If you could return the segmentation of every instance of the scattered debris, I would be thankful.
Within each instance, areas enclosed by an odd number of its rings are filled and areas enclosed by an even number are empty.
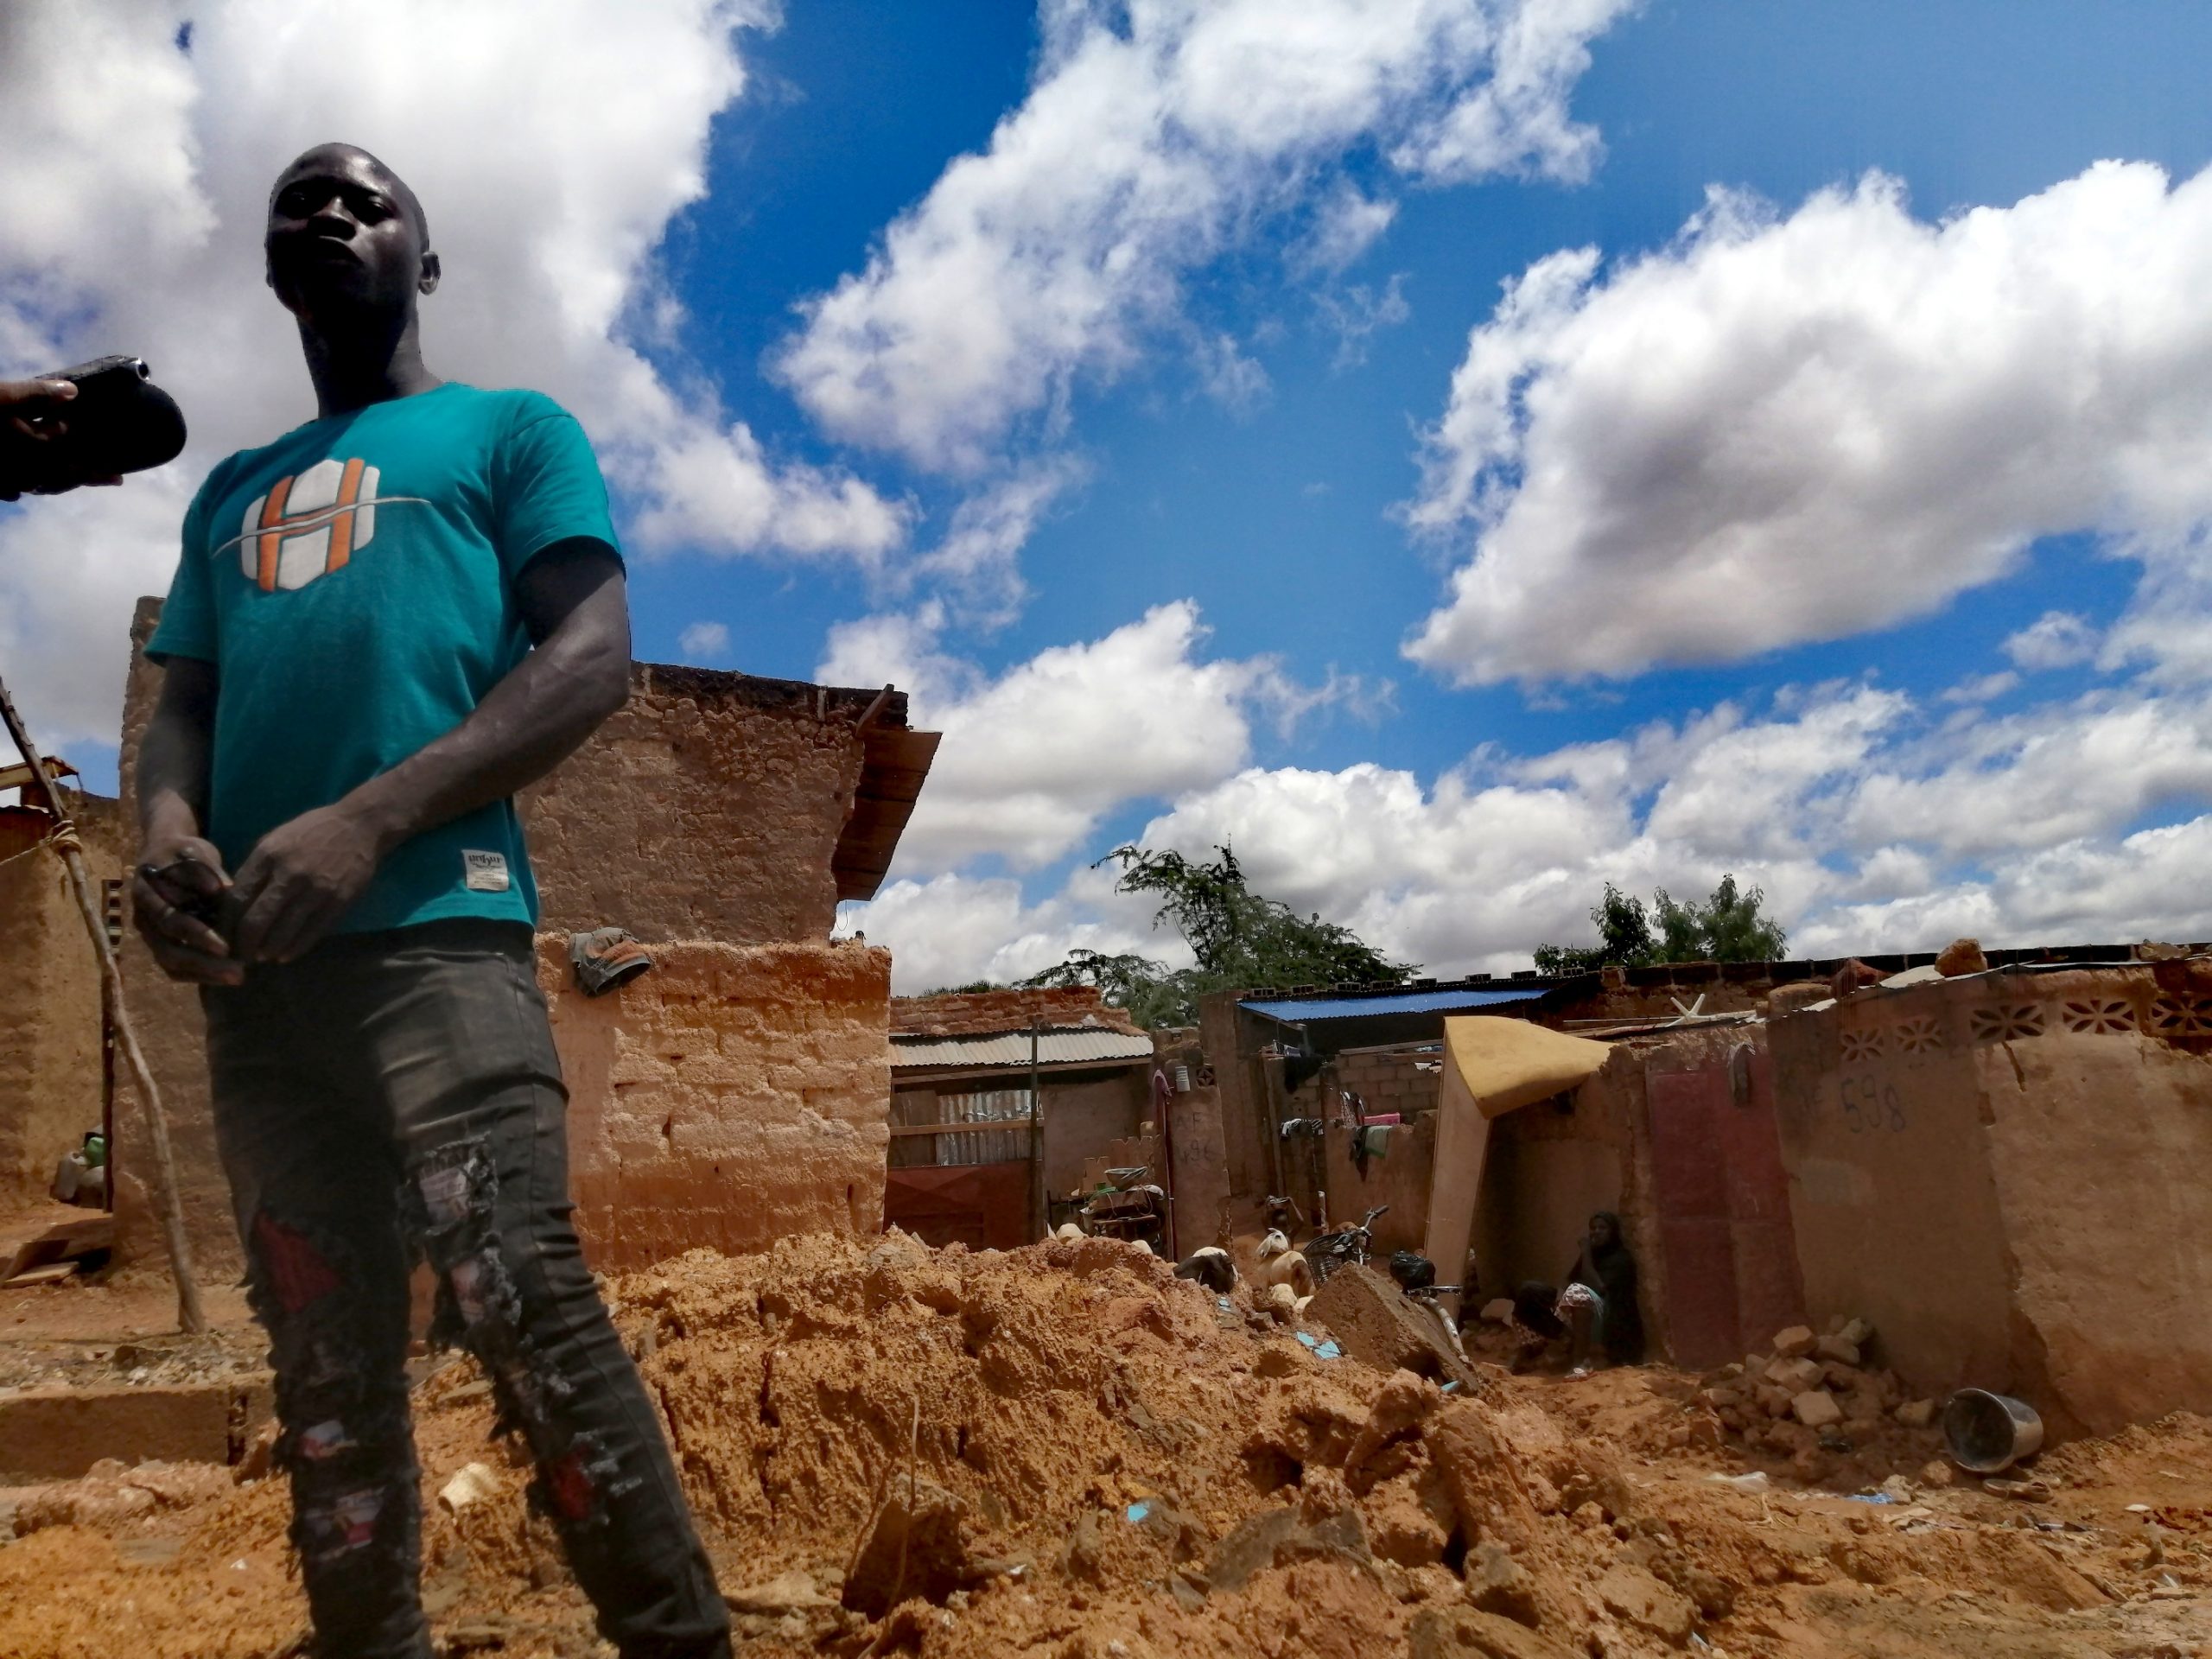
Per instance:
[[[1938,974],[1944,977],[1956,977],[1988,971],[1990,965],[1977,939],[1961,937],[1955,940],[1938,954],[1935,964]]]
[[[500,1489],[498,1477],[487,1465],[480,1462],[472,1462],[463,1465],[438,1491],[438,1501],[448,1514],[457,1514],[471,1505],[496,1496]]]

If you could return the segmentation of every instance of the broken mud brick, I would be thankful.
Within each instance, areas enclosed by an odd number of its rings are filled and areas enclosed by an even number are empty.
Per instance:
[[[1823,1390],[1809,1389],[1797,1395],[1792,1401],[1792,1412],[1797,1421],[1807,1427],[1817,1430],[1828,1427],[1841,1421],[1843,1415],[1841,1409],[1833,1396]]]
[[[1818,1363],[1804,1358],[1778,1358],[1767,1370],[1767,1380],[1795,1395],[1818,1386],[1823,1378],[1822,1368]]]
[[[1639,1567],[1624,1564],[1612,1567],[1599,1580],[1597,1593],[1606,1609],[1627,1624],[1656,1636],[1673,1646],[1684,1646],[1696,1624],[1697,1611],[1688,1598],[1662,1584],[1653,1574]]]
[[[1343,1268],[1333,1273],[1314,1296],[1307,1316],[1327,1328],[1353,1359],[1389,1373],[1403,1369],[1440,1382],[1454,1382],[1471,1392],[1482,1385],[1472,1368],[1452,1349],[1434,1316],[1419,1304],[1407,1299],[1394,1281],[1364,1265]]]

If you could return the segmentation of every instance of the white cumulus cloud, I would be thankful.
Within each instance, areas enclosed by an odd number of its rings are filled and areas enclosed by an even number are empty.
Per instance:
[[[1719,190],[1669,247],[1605,268],[1589,248],[1553,254],[1526,270],[1471,339],[1443,416],[1427,436],[1422,487],[1408,516],[1423,531],[1472,536],[1447,598],[1408,644],[1412,657],[1459,683],[1633,674],[1654,664],[1726,660],[1924,615],[1961,591],[2006,572],[2036,537],[2086,530],[2157,569],[2212,518],[2212,172],[2173,186],[2156,166],[2105,162],[2011,207],[1978,208],[1936,223],[1913,216],[1897,182],[1878,175],[1816,194],[1788,215]]]
[[[1994,946],[2212,937],[2212,900],[2192,874],[2211,837],[2212,699],[2103,690],[2001,718],[1944,721],[1904,694],[1849,683],[1789,690],[1758,710],[1732,702],[1546,753],[1522,756],[1484,747],[1431,780],[1371,761],[1337,769],[1249,766],[1179,794],[1139,833],[1142,843],[1198,855],[1230,843],[1257,890],[1351,927],[1373,945],[1440,974],[1524,968],[1537,944],[1592,942],[1588,911],[1609,880],[1635,894],[1703,898],[1725,874],[1761,888],[1797,956],[1935,949],[1963,933]],[[1111,873],[1079,868],[1065,887],[1025,905],[1011,881],[970,925],[933,912],[925,940],[911,908],[861,920],[880,943],[953,953],[931,958],[941,980],[1036,969],[1091,925],[1116,938],[1142,933],[1144,919],[1100,886]],[[925,859],[910,882],[944,906],[988,885],[931,874]]]
[[[1191,960],[1180,941],[1154,931],[1148,909],[1112,892],[1110,874],[1082,869],[1061,889],[1032,904],[1024,898],[1020,881],[1010,877],[976,877],[946,873],[925,880],[895,878],[870,902],[846,906],[838,931],[846,936],[865,931],[871,942],[893,947],[894,991],[907,995],[982,979],[1007,984],[1052,966],[1079,948],[1111,955],[1135,951],[1176,966]]]
[[[1109,377],[1135,360],[1147,331],[1175,315],[1184,278],[1272,216],[1297,207],[1349,150],[1379,149],[1402,174],[1446,181],[1513,169],[1580,179],[1593,162],[1597,135],[1567,115],[1567,96],[1587,63],[1586,43],[1628,7],[1624,0],[1046,0],[1041,58],[1027,99],[1000,123],[985,150],[952,162],[921,201],[892,224],[866,267],[810,304],[804,329],[780,355],[779,373],[806,407],[835,434],[957,474],[981,472],[1017,423],[1059,427],[1077,376]],[[1307,257],[1328,264],[1352,257],[1389,223],[1388,202],[1332,191]]]
[[[825,683],[859,685],[895,683],[909,691],[912,722],[944,734],[926,789],[900,844],[899,870],[948,871],[988,853],[1029,869],[1061,858],[1084,843],[1106,814],[1128,802],[1170,798],[1228,777],[1249,760],[1255,715],[1271,715],[1285,726],[1325,703],[1343,702],[1357,714],[1372,696],[1357,677],[1336,676],[1319,690],[1297,685],[1272,658],[1203,658],[1205,630],[1192,601],[1161,604],[1103,638],[1051,647],[994,677],[941,649],[944,607],[928,604],[911,614],[883,613],[834,628],[817,677]]]
[[[2003,651],[2018,668],[2031,671],[2062,668],[2088,661],[2096,655],[2099,643],[2096,631],[2083,617],[2068,613],[2054,611],[2047,613],[2029,626],[2010,636],[2003,643]]]
[[[493,0],[459,8],[423,0],[160,3],[158,0],[89,0],[0,9],[0,371],[34,371],[115,349],[143,354],[186,408],[194,439],[182,462],[116,491],[0,510],[0,646],[30,718],[57,738],[113,736],[131,598],[165,588],[184,495],[228,449],[265,442],[314,412],[294,327],[264,286],[259,238],[269,184],[293,154],[326,139],[357,143],[379,154],[418,190],[445,265],[445,283],[424,305],[425,353],[436,372],[482,384],[536,385],[567,403],[590,429],[613,479],[641,508],[634,537],[643,544],[880,559],[907,534],[909,512],[844,474],[778,461],[698,386],[672,385],[631,344],[631,321],[668,312],[652,253],[671,218],[702,195],[709,124],[744,87],[738,32],[773,21],[768,0],[647,0],[613,9],[579,0]]]
[[[683,628],[678,639],[678,648],[687,660],[706,662],[726,656],[730,647],[730,632],[727,625],[718,621],[701,620]]]

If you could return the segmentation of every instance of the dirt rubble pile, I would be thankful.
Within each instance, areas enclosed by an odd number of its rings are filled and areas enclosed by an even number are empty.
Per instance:
[[[2202,1610],[2212,1566],[2184,1521],[2212,1499],[2212,1427],[2191,1419],[2121,1451],[2175,1472],[2159,1563],[2146,1566],[2144,1520],[2047,1534],[2017,1523],[2029,1508],[1961,1490],[1894,1512],[1831,1497],[1750,1491],[1712,1478],[1738,1469],[1693,1378],[1636,1370],[1566,1383],[1480,1367],[1471,1387],[1319,1356],[1279,1328],[1246,1288],[1218,1299],[1138,1248],[1104,1240],[1057,1241],[1014,1252],[931,1251],[897,1233],[877,1242],[791,1239],[755,1258],[696,1254],[613,1284],[618,1322],[658,1400],[747,1653],[1144,1659],[1146,1656],[1636,1655],[1670,1653],[2082,1655],[2159,1651],[2165,1623]],[[303,1633],[282,1481],[103,1470],[97,1480],[136,1496],[97,1502],[89,1480],[20,1498],[17,1541],[0,1548],[0,1652],[26,1659],[131,1652],[137,1659],[287,1654]],[[474,1364],[451,1363],[419,1388],[426,1600],[447,1651],[569,1656],[604,1652],[524,1491],[528,1472],[486,1440],[492,1404]],[[2096,1452],[2075,1447],[2063,1499],[2095,1507]]]
[[[1933,1459],[1940,1446],[1936,1400],[1912,1395],[1893,1372],[1872,1363],[1872,1328],[1863,1320],[1838,1319],[1819,1335],[1804,1325],[1777,1332],[1769,1353],[1754,1353],[1710,1375],[1697,1397],[1726,1430],[1751,1448],[1761,1448],[1785,1458],[1799,1478],[1815,1482],[1878,1466],[1881,1459]]]

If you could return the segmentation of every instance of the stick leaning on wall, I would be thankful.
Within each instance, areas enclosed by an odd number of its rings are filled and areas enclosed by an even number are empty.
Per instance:
[[[98,900],[84,865],[81,844],[73,823],[60,815],[60,801],[48,772],[10,697],[3,682],[0,682],[0,720],[25,761],[41,795],[60,819],[49,838],[62,857],[81,916],[91,938],[113,1015],[117,1041],[145,1111],[155,1169],[153,1195],[178,1296],[180,1328],[189,1335],[207,1329],[186,1236],[165,1111],[127,1010],[119,969]]]

